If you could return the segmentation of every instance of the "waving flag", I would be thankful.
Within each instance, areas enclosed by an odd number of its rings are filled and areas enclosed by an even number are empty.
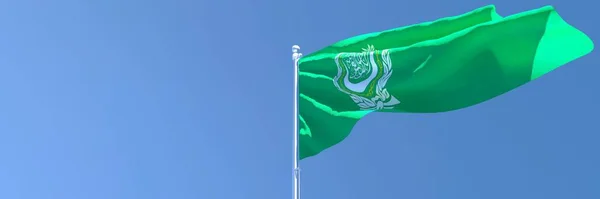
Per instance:
[[[340,142],[348,136],[356,122],[371,112],[430,113],[450,111],[472,106],[493,98],[531,81],[569,62],[579,58],[591,52],[594,44],[586,35],[565,22],[551,6],[540,8],[506,17],[502,17],[496,13],[494,6],[487,6],[462,15],[441,19],[431,22],[362,35],[346,39],[301,58],[298,63],[299,71],[298,121],[299,125],[299,159],[315,155]]]

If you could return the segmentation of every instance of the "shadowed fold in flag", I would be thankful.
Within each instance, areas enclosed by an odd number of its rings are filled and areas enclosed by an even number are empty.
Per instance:
[[[315,155],[340,142],[347,137],[358,120],[372,112],[423,113],[435,113],[455,110],[475,105],[500,95],[531,81],[569,62],[579,58],[591,52],[593,48],[593,42],[583,33],[565,22],[551,6],[544,7],[504,17],[497,14],[494,6],[486,6],[462,15],[441,19],[431,22],[361,35],[343,40],[299,59],[299,154],[301,159]]]

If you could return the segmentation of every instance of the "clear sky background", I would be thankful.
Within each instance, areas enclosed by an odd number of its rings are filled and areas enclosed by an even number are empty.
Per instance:
[[[292,100],[293,70],[290,46],[298,43],[305,55],[347,37],[461,14],[488,4],[496,4],[500,14],[507,15],[553,4],[564,19],[596,40],[600,41],[600,30],[597,26],[598,4],[588,0],[506,0],[498,1],[464,0],[455,1],[439,0],[400,1],[396,0],[285,0],[104,0],[88,1],[66,0],[0,1],[0,199],[283,199],[292,197]],[[317,156],[302,161],[302,199],[600,199],[600,103],[599,57],[596,51],[508,94],[468,109],[435,115],[378,113],[361,120],[347,140]]]

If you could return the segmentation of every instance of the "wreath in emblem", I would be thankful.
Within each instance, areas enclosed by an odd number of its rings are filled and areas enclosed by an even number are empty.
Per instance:
[[[343,53],[338,54],[335,59],[338,69],[338,73],[333,81],[336,87],[341,91],[349,95],[352,100],[363,110],[371,110],[392,109],[394,105],[401,103],[395,97],[390,95],[385,86],[392,74],[392,63],[389,54],[389,50],[383,50],[381,54],[382,59],[383,63],[383,75],[377,81],[375,89],[375,96],[371,98],[361,96],[348,92],[344,89],[343,89],[338,85],[338,81],[342,74],[342,67],[338,62],[341,57]],[[363,53],[366,53],[375,51],[374,47],[370,44],[367,49],[363,49]]]

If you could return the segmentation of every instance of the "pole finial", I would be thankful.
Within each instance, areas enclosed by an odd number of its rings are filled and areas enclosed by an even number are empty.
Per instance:
[[[294,61],[298,61],[302,56],[302,53],[299,52],[300,48],[301,47],[297,45],[293,45],[292,48],[293,55],[293,59]]]

